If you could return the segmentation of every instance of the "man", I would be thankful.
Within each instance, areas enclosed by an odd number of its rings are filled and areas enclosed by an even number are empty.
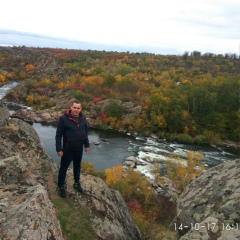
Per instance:
[[[78,100],[74,100],[69,108],[59,119],[55,137],[56,143],[56,147],[57,155],[61,157],[61,159],[58,177],[58,192],[61,197],[66,198],[65,182],[66,174],[68,167],[73,160],[73,168],[74,180],[75,182],[73,186],[78,192],[83,192],[82,188],[79,181],[80,179],[80,173],[81,163],[83,151],[83,147],[85,148],[85,152],[88,152],[90,146],[88,138],[87,124],[86,117],[81,113],[82,108],[81,104]]]

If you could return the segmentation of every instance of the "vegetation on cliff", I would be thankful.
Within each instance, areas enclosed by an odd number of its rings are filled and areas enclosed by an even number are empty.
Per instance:
[[[92,51],[53,49],[34,49],[24,48],[4,48],[0,48],[0,79],[1,83],[11,80],[25,80],[24,91],[19,92],[19,98],[24,102],[36,108],[49,108],[55,105],[54,95],[56,91],[70,92],[72,96],[81,100],[86,111],[89,107],[89,103],[107,99],[118,99],[124,102],[133,102],[135,106],[143,106],[137,118],[130,117],[121,119],[122,110],[119,106],[110,106],[107,112],[98,113],[95,117],[100,119],[103,125],[109,125],[117,129],[122,127],[131,132],[135,131],[145,135],[154,133],[159,137],[164,137],[170,140],[175,140],[192,143],[204,143],[221,139],[228,139],[239,142],[239,93],[240,61],[235,54],[218,55],[209,53],[202,54],[196,51],[190,53],[186,52],[181,56],[167,55],[169,56],[142,53]],[[47,57],[43,60],[37,59],[40,54]],[[59,75],[58,66],[61,70]]]

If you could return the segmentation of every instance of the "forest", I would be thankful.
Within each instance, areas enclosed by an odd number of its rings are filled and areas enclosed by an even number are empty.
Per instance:
[[[142,111],[137,118],[122,118],[123,109],[115,103],[109,107],[107,112],[101,112],[94,118],[99,118],[101,123],[98,127],[110,126],[116,129],[124,128],[131,132],[137,132],[143,135],[155,134],[160,138],[164,138],[171,141],[175,140],[181,142],[202,144],[226,139],[238,142],[240,130],[239,122],[240,114],[239,110],[240,78],[240,58],[235,54],[223,54],[202,53],[197,51],[191,52],[185,52],[182,56],[172,55],[159,55],[147,53],[111,52],[90,50],[86,51],[80,50],[56,49],[40,49],[51,53],[64,68],[70,71],[71,75],[64,79],[60,79],[53,74],[43,78],[36,76],[37,63],[32,60],[21,60],[10,67],[4,63],[11,53],[1,48],[0,55],[0,82],[3,83],[10,80],[27,80],[27,95],[22,93],[21,100],[31,106],[44,109],[51,107],[55,104],[46,93],[48,88],[53,93],[58,90],[70,91],[72,96],[80,100],[87,111],[90,102],[96,102],[107,99],[118,99],[124,102],[132,102],[136,106],[142,106]]]

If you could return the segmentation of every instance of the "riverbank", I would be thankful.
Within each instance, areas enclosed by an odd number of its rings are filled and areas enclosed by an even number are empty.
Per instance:
[[[24,108],[26,109],[21,109],[15,112],[16,111],[10,111],[11,117],[19,118],[30,123],[57,123],[59,117],[63,114],[65,110],[56,110],[56,108],[49,109],[43,110],[38,110],[28,109]],[[221,140],[223,141],[218,141],[215,143],[210,143],[210,145],[217,148],[218,147],[223,148],[227,150],[228,149],[233,152],[240,155],[240,142],[235,142],[228,140]],[[96,124],[96,120],[91,118],[90,117],[88,112],[84,113],[86,115],[89,127],[95,128],[99,128],[100,127]],[[135,136],[139,135],[136,132],[132,133],[127,133],[127,131],[125,130],[120,131],[123,132],[127,134],[131,134]],[[158,139],[156,135],[153,134],[148,137],[153,136],[153,138]]]
[[[235,142],[228,140],[221,140],[223,141],[219,141],[215,144],[211,144],[212,146],[217,148],[220,147],[218,148],[223,148],[231,152],[236,153],[240,158],[240,143]]]

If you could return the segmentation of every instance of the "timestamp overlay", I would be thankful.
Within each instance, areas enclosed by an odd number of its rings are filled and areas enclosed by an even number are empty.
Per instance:
[[[213,230],[217,227],[223,230],[231,231],[232,230],[240,230],[240,223],[236,223],[232,224],[228,223],[208,223],[202,224],[204,223],[197,223],[183,224],[177,225],[179,224],[174,223],[174,231],[179,230],[181,231],[185,229],[189,229],[193,230],[198,231],[202,229],[205,229],[209,231],[215,231]]]

